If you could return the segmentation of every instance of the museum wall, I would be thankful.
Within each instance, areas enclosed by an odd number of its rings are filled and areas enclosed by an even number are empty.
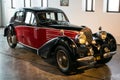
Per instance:
[[[1,13],[2,11],[1,12],[2,8],[1,10],[2,6],[1,2],[2,4],[1,0],[0,1],[0,28],[2,26],[1,24],[1,20],[2,16]]]
[[[97,32],[98,31],[98,27],[101,26],[103,27],[103,30],[105,30],[111,33],[116,37],[118,45],[119,43],[120,45],[120,33],[119,35],[120,31],[119,32],[120,28],[120,14],[118,13],[106,13],[105,10],[104,2],[102,2],[106,0],[95,0],[95,12],[85,12],[83,8],[84,8],[83,1],[84,0],[69,0],[69,5],[68,7],[64,6],[60,6],[60,0],[49,0],[49,6],[52,7],[60,8],[60,9],[64,10],[64,11],[67,15],[69,19],[72,24],[81,25],[85,25],[91,28],[93,32]]]
[[[11,9],[11,0],[2,0],[2,25],[4,26],[8,25],[10,19],[13,15],[15,11],[15,9]]]
[[[2,6],[3,4],[2,11],[2,16],[3,16],[2,20],[3,26],[6,26],[8,24],[11,17],[12,15],[13,17],[14,12],[18,9],[22,7],[24,7],[24,2],[23,4],[24,0],[15,0],[16,2],[16,8],[15,9],[11,8],[11,0],[2,0]],[[31,0],[32,3],[30,4],[33,6],[38,7],[42,6],[39,4],[41,4],[41,0]]]
[[[63,10],[65,12],[69,19],[72,24],[80,25],[84,25],[89,27],[91,28],[93,32],[97,32],[99,27],[102,26],[103,28],[103,30],[105,30],[111,33],[116,37],[118,45],[119,43],[120,45],[120,36],[119,32],[120,28],[120,21],[119,23],[120,18],[120,14],[118,13],[109,13],[105,12],[104,8],[104,4],[103,4],[105,0],[94,0],[96,1],[95,4],[95,12],[85,12],[83,8],[84,8],[83,1],[84,0],[69,0],[69,6],[60,6],[60,0],[47,0],[49,1],[48,6],[51,7],[59,8]],[[16,9],[11,9],[11,0],[2,0],[3,8],[2,15],[3,13],[3,24],[4,26],[9,23],[10,18],[13,14],[15,10]],[[39,0],[33,0],[32,2],[32,6],[39,6]],[[19,7],[21,7],[22,3],[20,3],[20,1],[23,1],[21,0],[20,0],[18,6]]]

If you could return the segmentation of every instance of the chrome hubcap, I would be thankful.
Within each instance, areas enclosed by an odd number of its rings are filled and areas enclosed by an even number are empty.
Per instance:
[[[9,31],[8,38],[8,44],[11,45],[12,45],[12,36]]]
[[[59,50],[57,53],[57,62],[60,68],[64,70],[66,70],[69,66],[69,62],[68,58],[66,54],[63,50]]]

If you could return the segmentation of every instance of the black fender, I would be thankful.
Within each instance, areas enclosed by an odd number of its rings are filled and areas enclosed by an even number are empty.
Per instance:
[[[76,60],[77,54],[77,50],[78,48],[76,44],[73,39],[70,38],[66,36],[61,36],[63,37],[59,37],[59,38],[58,42],[57,42],[55,47],[52,48],[54,49],[56,47],[60,45],[61,46],[65,47],[68,51],[72,60]]]
[[[107,37],[106,41],[107,41],[111,49],[111,51],[116,51],[117,49],[117,44],[116,40],[112,34],[108,33],[107,32]]]
[[[15,35],[16,34],[13,24],[9,24],[6,28],[5,26],[4,32],[4,36],[7,36],[8,34],[8,30],[11,30],[12,35]]]
[[[102,45],[103,44],[103,40],[99,37],[99,32],[98,32],[96,33],[95,33],[92,35],[94,40],[96,41],[96,44]]]
[[[54,55],[55,54],[55,50],[57,46],[62,46],[66,48],[69,52],[69,53],[73,60],[75,60],[76,56],[77,45],[76,44],[71,38],[64,36],[60,36],[62,37],[57,37],[52,39],[47,42],[40,48],[39,49],[38,51],[39,55],[43,56],[42,57],[46,58],[50,55]]]
[[[57,37],[55,38],[54,38],[50,40],[41,46],[38,50],[37,54],[41,56],[42,57],[47,58],[49,54],[50,55],[52,51],[52,49],[55,45],[58,40],[58,37]]]
[[[95,39],[96,43],[101,45],[102,46],[104,44],[108,44],[110,46],[111,50],[112,51],[116,51],[117,47],[116,39],[115,39],[113,35],[107,32],[107,38],[104,40],[103,40],[99,37],[99,33],[97,33],[93,34],[93,36]]]

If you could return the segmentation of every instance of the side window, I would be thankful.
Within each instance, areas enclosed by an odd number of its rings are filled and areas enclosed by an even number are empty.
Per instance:
[[[66,20],[63,14],[62,13],[58,13],[58,21],[66,21]]]
[[[26,14],[25,23],[28,24],[32,25],[36,25],[36,19],[33,13],[31,12],[27,12]]]
[[[28,24],[30,23],[31,16],[31,12],[27,12],[26,14],[25,23]]]
[[[24,12],[20,11],[18,12],[16,12],[15,19],[15,21],[20,22],[22,22],[24,19]]]
[[[55,14],[51,12],[52,13],[46,13],[46,18],[48,19],[55,20]]]

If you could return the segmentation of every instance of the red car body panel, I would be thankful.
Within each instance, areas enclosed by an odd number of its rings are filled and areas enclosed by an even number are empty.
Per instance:
[[[15,28],[17,35],[18,42],[22,43],[23,44],[31,47],[37,49],[39,49],[43,44],[52,39],[59,36],[63,36],[63,35],[60,29],[49,28],[41,27],[32,26],[18,25],[20,26],[16,26]],[[77,34],[77,32],[72,30],[73,31],[69,30],[64,30],[64,35],[68,36],[73,39],[74,39],[76,34]]]

